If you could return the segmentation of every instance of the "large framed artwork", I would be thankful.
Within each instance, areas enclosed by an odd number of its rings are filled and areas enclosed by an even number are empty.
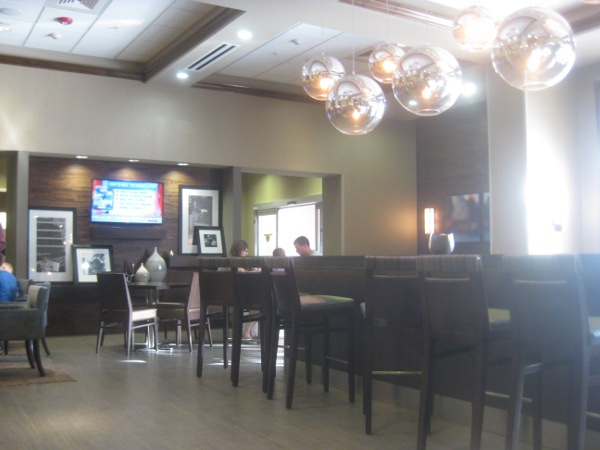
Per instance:
[[[75,226],[76,208],[39,208],[33,207],[29,209],[28,228],[29,245],[28,254],[28,277],[34,281],[69,282],[73,280],[73,272],[71,248],[75,233]]]
[[[92,246],[72,245],[73,254],[74,276],[74,282],[85,283],[97,283],[97,273],[108,272],[113,270],[112,246]]]
[[[442,213],[443,221],[441,227],[444,233],[453,233],[457,243],[464,242],[484,242],[489,241],[490,237],[489,214],[489,192],[451,196],[446,198]]]
[[[198,247],[196,242],[197,236],[194,235],[194,227],[202,226],[205,227],[218,227],[222,224],[220,223],[221,207],[221,197],[219,189],[208,188],[204,188],[196,186],[180,186],[179,195],[180,205],[179,218],[179,254],[198,254]]]
[[[223,229],[220,227],[206,227],[196,226],[195,228],[197,235],[198,254],[202,256],[226,256],[226,251],[223,233]]]

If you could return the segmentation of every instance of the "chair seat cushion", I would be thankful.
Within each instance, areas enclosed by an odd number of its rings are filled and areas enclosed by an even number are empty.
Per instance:
[[[507,309],[492,308],[488,308],[488,312],[490,332],[492,333],[509,332],[511,327],[510,318],[510,311]]]
[[[303,311],[318,310],[330,310],[337,309],[352,308],[355,300],[351,298],[329,295],[300,295],[301,309]]]
[[[589,343],[593,346],[600,346],[600,316],[588,316],[589,330],[589,338],[590,342]]]
[[[145,309],[133,310],[132,313],[132,321],[150,320],[156,318],[157,316],[157,310],[153,308],[149,309]]]

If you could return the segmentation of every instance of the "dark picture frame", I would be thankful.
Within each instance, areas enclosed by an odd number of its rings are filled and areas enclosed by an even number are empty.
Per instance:
[[[73,255],[74,281],[78,283],[97,283],[97,274],[99,273],[112,271],[114,266],[113,259],[113,251],[111,245],[100,246],[73,245],[72,248]]]
[[[194,227],[217,227],[221,226],[221,191],[217,188],[194,186],[188,186],[182,185],[179,189],[179,254],[198,254],[199,250],[195,242],[197,235]]]
[[[198,250],[198,255],[203,256],[226,256],[226,250],[223,231],[222,227],[202,227],[198,226],[194,228],[197,234]]]
[[[76,208],[44,207],[30,207],[28,213],[28,277],[35,282],[73,282],[73,270],[71,249],[76,231]]]

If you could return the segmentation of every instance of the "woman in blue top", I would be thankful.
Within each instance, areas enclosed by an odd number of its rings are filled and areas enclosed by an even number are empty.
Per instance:
[[[12,272],[12,266],[7,263],[3,263],[0,267],[0,302],[11,302],[16,301],[20,295],[21,290],[18,281]]]

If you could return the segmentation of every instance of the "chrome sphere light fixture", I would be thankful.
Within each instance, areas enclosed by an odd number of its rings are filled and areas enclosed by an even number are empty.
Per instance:
[[[386,102],[385,96],[381,87],[377,82],[367,76],[354,74],[341,77],[330,91],[325,104],[327,116],[332,125],[341,132],[348,135],[360,135],[368,133],[374,129],[381,121],[385,112]]]
[[[454,105],[461,92],[462,82],[462,72],[458,62],[449,52],[439,47],[424,46],[410,50],[400,61],[394,76],[392,85],[394,96],[401,105],[410,112],[420,116],[436,116]]]
[[[562,16],[551,10],[539,8],[525,8],[510,15],[499,25],[497,36],[492,47],[492,61],[495,72],[510,85],[519,89],[532,91],[544,89],[554,85],[564,79],[574,65],[575,59],[575,45],[573,33],[569,24]]]
[[[303,65],[301,78],[303,87],[306,93],[311,97],[317,100],[325,101],[330,90],[337,81],[345,75],[345,69],[339,60],[333,57],[323,55],[320,57],[310,59]]]
[[[476,6],[471,6],[460,13],[457,17],[454,23],[453,32],[454,38],[461,47],[468,51],[476,52],[485,50],[491,47],[493,41],[496,35],[497,23],[492,14],[487,8]]]
[[[374,49],[369,56],[368,64],[371,75],[380,83],[391,84],[393,79],[393,75],[400,59],[405,53],[404,49],[400,45],[393,43],[389,43],[378,46]]]

